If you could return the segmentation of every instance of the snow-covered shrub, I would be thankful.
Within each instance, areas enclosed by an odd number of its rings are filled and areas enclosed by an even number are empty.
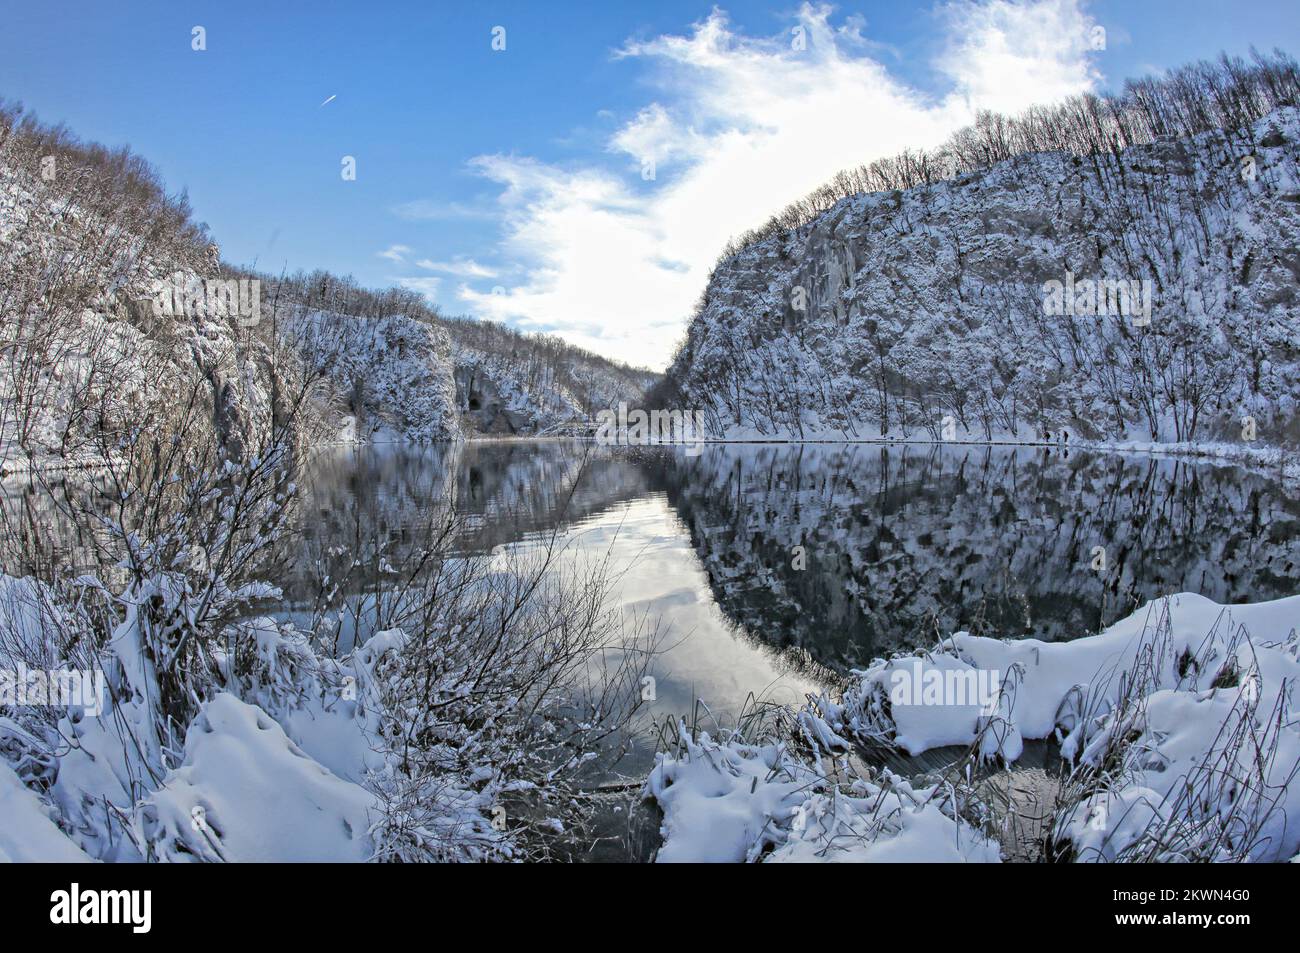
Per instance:
[[[1287,859],[1300,843],[1300,834],[1293,819],[1298,803],[1290,789],[1300,771],[1300,737],[1293,719],[1297,664],[1297,629],[1272,632],[1253,640],[1245,626],[1221,615],[1199,647],[1174,638],[1170,616],[1163,612],[1135,666],[1081,692],[1072,692],[1062,704],[1063,752],[1075,763],[1058,797],[1057,818],[1048,848],[1051,856],[1088,861],[1125,862],[1228,862]],[[1108,682],[1119,682],[1113,694]]]
[[[957,792],[942,786],[917,788],[891,772],[860,772],[846,759],[830,768],[796,741],[773,739],[749,744],[733,733],[716,740],[703,732],[692,732],[679,720],[674,741],[659,756],[642,792],[663,810],[662,843],[656,858],[659,862],[998,862],[999,845],[969,823]]]
[[[86,542],[99,571],[74,574],[55,565],[51,583],[0,578],[0,647],[51,668],[74,660],[104,674],[109,696],[103,712],[48,710],[0,718],[0,753],[80,849],[102,860],[372,859],[389,860],[486,860],[546,856],[585,819],[574,787],[584,766],[611,747],[639,703],[639,677],[650,657],[629,644],[606,602],[609,580],[600,566],[575,567],[561,560],[558,541],[533,561],[506,553],[469,559],[457,553],[453,509],[431,505],[428,525],[413,550],[392,551],[378,527],[345,561],[354,571],[364,550],[376,558],[382,583],[371,591],[325,585],[311,631],[258,614],[280,591],[261,580],[278,576],[285,550],[276,544],[293,520],[299,451],[294,424],[305,390],[250,444],[246,460],[233,460],[197,400],[140,407],[139,423],[124,435],[101,437],[105,466],[51,497]],[[321,806],[320,829],[295,821],[298,801]],[[325,621],[349,613],[354,624],[347,645]],[[16,537],[8,553],[19,564],[36,564]]]
[[[372,776],[385,806],[375,835],[381,860],[542,859],[561,849],[586,819],[587,805],[575,797],[583,768],[618,744],[640,701],[640,680],[654,648],[650,638],[626,632],[607,600],[610,579],[602,566],[563,567],[554,544],[533,558],[501,553],[494,559],[432,558],[402,598],[398,624],[406,634],[402,651],[368,679],[382,697],[380,735],[390,755],[383,772]]]

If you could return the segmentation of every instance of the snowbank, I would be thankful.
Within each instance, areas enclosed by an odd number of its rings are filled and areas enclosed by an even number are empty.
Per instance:
[[[900,862],[998,862],[998,846],[946,811],[947,801],[932,789],[914,790],[906,781],[886,772],[878,784],[859,779],[841,789],[818,768],[791,755],[784,743],[751,745],[738,741],[720,742],[703,733],[693,739],[681,723],[677,751],[659,755],[642,794],[658,803],[664,814],[658,862]]]
[[[973,761],[1013,764],[1029,739],[1055,739],[1068,767],[1052,835],[1056,852],[1076,860],[1285,860],[1300,851],[1300,726],[1294,690],[1300,675],[1300,596],[1251,605],[1222,606],[1195,594],[1185,593],[1154,601],[1096,636],[1063,643],[983,638],[959,632],[924,654],[881,659],[858,672],[842,698],[816,697],[793,717],[789,740],[757,744],[689,737],[682,725],[676,750],[660,755],[643,793],[664,809],[662,861],[840,860],[989,861],[999,859],[998,846],[973,827],[942,786],[914,789],[886,770],[878,777],[845,772],[856,744],[885,745],[913,755],[942,746],[965,745]],[[997,692],[986,705],[951,691],[979,673],[996,673]],[[898,693],[901,684],[934,686],[934,692]],[[830,756],[839,756],[838,777],[822,770]]]
[[[1115,703],[1125,684],[1122,676],[1135,670],[1141,658],[1158,649],[1159,683],[1188,692],[1220,670],[1245,671],[1260,668],[1274,699],[1285,681],[1300,676],[1295,656],[1295,628],[1300,625],[1300,596],[1251,605],[1225,607],[1193,593],[1183,593],[1152,602],[1095,636],[1062,643],[1046,643],[1036,639],[1002,640],[957,633],[919,660],[922,671],[950,669],[995,671],[1005,678],[1006,720],[1016,738],[1046,739],[1061,726],[1073,699],[1091,696],[1102,705]],[[912,755],[945,745],[973,743],[981,727],[978,709],[971,705],[927,704],[890,707],[885,702],[893,674],[915,665],[911,656],[878,661],[855,675],[855,682],[841,703],[820,699],[826,722],[833,730],[861,740],[889,743]],[[1067,732],[1063,753],[1074,754],[1077,740]]]
[[[62,863],[87,862],[91,859],[54,822],[55,812],[45,805],[34,792],[25,787],[9,766],[0,760],[0,837],[0,863],[30,863],[45,862]]]
[[[366,861],[373,851],[368,834],[375,802],[373,795],[357,785],[338,778],[299,749],[269,715],[225,692],[208,702],[187,733],[183,766],[169,773],[160,788],[147,799],[141,812],[142,836],[161,860],[316,862]]]

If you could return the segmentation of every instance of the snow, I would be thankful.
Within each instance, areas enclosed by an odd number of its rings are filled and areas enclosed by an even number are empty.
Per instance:
[[[720,742],[703,733],[694,738],[680,722],[678,751],[660,754],[642,792],[663,810],[662,845],[657,854],[657,862],[909,862],[998,862],[998,846],[969,827],[945,814],[933,790],[914,790],[907,782],[887,773],[880,784],[857,780],[846,792],[832,785],[819,769],[789,755],[784,743],[752,745],[735,740]]]
[[[958,632],[927,653],[878,660],[857,673],[841,699],[817,697],[795,714],[797,737],[757,743],[690,735],[681,723],[676,748],[660,755],[643,792],[663,809],[661,861],[997,861],[999,847],[949,809],[941,788],[914,788],[886,770],[878,777],[842,771],[857,742],[889,745],[913,755],[947,745],[974,745],[982,760],[1015,763],[1026,739],[1058,738],[1062,756],[1077,768],[1099,767],[1118,750],[1123,767],[1101,788],[1065,808],[1057,818],[1057,840],[1071,843],[1079,860],[1115,860],[1142,844],[1154,823],[1177,833],[1159,846],[1161,860],[1197,855],[1207,837],[1222,837],[1219,855],[1273,861],[1294,857],[1300,845],[1300,792],[1292,781],[1300,766],[1300,724],[1293,688],[1300,678],[1300,596],[1251,605],[1221,606],[1196,594],[1184,593],[1154,601],[1098,635],[1062,643],[984,638]],[[1002,690],[992,711],[939,699],[888,705],[892,675],[917,667],[928,672],[994,670],[1002,674]],[[842,758],[838,774],[822,768],[830,756]],[[789,745],[797,740],[813,754],[794,755]],[[1240,829],[1248,822],[1259,827],[1248,836]]]
[[[90,858],[55,823],[56,812],[42,802],[34,792],[24,786],[12,769],[0,759],[0,863],[62,863],[89,862]]]
[[[760,850],[773,843],[777,833],[768,830],[774,818],[787,818],[806,799],[805,788],[821,778],[795,763],[786,764],[781,746],[719,745],[705,734],[692,741],[681,726],[686,753],[680,757],[661,756],[646,785],[646,793],[658,802],[666,815],[662,831],[665,843],[657,855],[660,862],[736,862],[755,859]]]
[[[1019,673],[1014,691],[1008,690],[1008,724],[1021,738],[1044,739],[1057,728],[1059,708],[1073,690],[1096,693],[1101,701],[1115,702],[1121,686],[1117,674],[1133,670],[1142,654],[1151,650],[1154,627],[1167,628],[1167,643],[1161,648],[1166,677],[1176,685],[1180,680],[1172,669],[1184,652],[1207,656],[1221,665],[1239,628],[1268,639],[1285,640],[1300,623],[1300,596],[1252,605],[1224,607],[1191,592],[1156,600],[1095,636],[1053,644],[1034,639],[1002,640],[957,633],[919,661],[922,670],[956,668]],[[858,674],[842,705],[836,705],[832,727],[865,738],[878,738],[881,730],[891,733],[893,743],[912,755],[938,746],[973,743],[978,733],[978,718],[971,707],[939,704],[896,707],[883,725],[874,702],[888,690],[892,673],[919,660],[907,657],[878,661]],[[1274,693],[1282,678],[1300,675],[1300,669],[1277,659],[1277,649],[1255,645],[1257,657],[1277,664],[1270,671]],[[1243,654],[1251,649],[1239,644],[1230,653],[1249,669]]]
[[[860,786],[865,796],[814,794],[802,807],[806,824],[770,856],[766,862],[905,863],[998,863],[1001,859],[998,844],[948,815],[932,799],[933,789],[914,789],[898,776],[888,775],[889,787]]]
[[[373,849],[368,833],[376,803],[373,795],[358,785],[340,779],[304,753],[266,713],[224,692],[207,702],[186,735],[184,761],[144,803],[140,816],[142,835],[161,860],[316,862],[358,862],[368,860]]]
[[[392,742],[391,691],[408,638],[399,628],[378,632],[347,656],[318,656],[309,637],[290,624],[259,616],[231,623],[213,643],[214,688],[183,728],[160,716],[154,653],[142,651],[140,605],[158,602],[182,610],[186,596],[171,577],[162,577],[117,597],[123,612],[100,656],[113,692],[113,706],[98,714],[72,706],[65,711],[18,708],[0,722],[0,858],[75,857],[115,862],[271,861],[362,862],[391,857],[475,860],[511,858],[512,842],[492,824],[492,811],[502,793],[512,790],[484,747],[462,766],[450,737],[434,745],[441,770],[420,788],[406,776]],[[19,610],[0,616],[0,644],[15,644],[8,623],[49,635]],[[41,592],[53,607],[58,599],[28,581],[0,576],[0,592]],[[278,597],[274,587],[252,586],[261,596]],[[237,662],[220,646],[241,645]],[[464,692],[449,674],[448,693]],[[546,820],[553,833],[562,821]]]

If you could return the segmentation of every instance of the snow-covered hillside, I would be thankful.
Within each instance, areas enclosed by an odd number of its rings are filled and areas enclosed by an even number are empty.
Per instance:
[[[527,335],[493,322],[446,318],[441,323],[451,335],[458,403],[465,431],[498,435],[535,434],[565,423],[591,421],[600,410],[616,407],[620,401],[639,405],[646,390],[658,380],[658,374],[612,361],[551,336]]]
[[[107,452],[98,437],[140,416],[141,403],[201,402],[234,457],[299,394],[306,404],[293,417],[309,443],[454,440],[464,433],[535,433],[559,423],[589,419],[595,410],[638,399],[657,375],[611,362],[553,338],[466,319],[444,319],[416,293],[400,289],[372,291],[325,272],[271,276],[226,263],[183,199],[167,196],[155,172],[138,157],[78,142],[14,114],[0,112],[0,309],[5,320],[0,341],[0,468],[90,461]]]
[[[1137,97],[1079,101],[1040,121],[985,117],[979,129],[954,138],[951,154],[985,141],[980,158],[947,161],[948,166],[974,169],[940,182],[923,160],[894,175],[914,187],[850,195],[795,228],[770,228],[720,261],[668,375],[662,401],[707,410],[714,436],[979,438],[1008,435],[1031,439],[1063,428],[1086,439],[1294,444],[1300,437],[1300,308],[1295,289],[1300,266],[1300,113],[1294,105],[1294,67],[1282,65],[1237,77],[1208,66],[1205,92],[1194,87],[1189,100],[1248,102],[1247,119],[1270,102],[1281,104],[1233,132],[1212,127],[1182,139],[1166,134],[1157,120],[1183,102],[1180,89],[1148,83],[1159,108]],[[1075,148],[1016,152],[1004,142],[1082,141]],[[1217,112],[1198,122],[1213,127]]]
[[[85,462],[112,452],[110,435],[142,417],[142,406],[203,405],[233,459],[299,395],[306,401],[296,424],[303,440],[453,439],[459,436],[448,337],[437,326],[398,314],[377,315],[324,312],[314,294],[293,283],[254,277],[225,265],[183,203],[166,198],[157,182],[103,162],[92,149],[64,146],[45,167],[41,144],[14,131],[0,155],[0,301],[4,319],[0,350],[0,467]],[[212,291],[229,283],[236,292],[233,299]]]
[[[433,323],[398,314],[374,318],[296,307],[281,324],[281,337],[310,369],[323,375],[325,382],[319,411],[329,415],[335,433],[345,442],[374,442],[447,440],[459,436],[448,334]]]

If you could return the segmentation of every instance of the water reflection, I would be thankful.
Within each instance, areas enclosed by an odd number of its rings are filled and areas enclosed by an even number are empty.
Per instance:
[[[556,530],[572,536],[574,545],[640,560],[624,581],[624,606],[661,617],[702,644],[740,637],[769,659],[792,647],[839,671],[900,647],[930,644],[936,635],[967,627],[995,635],[1069,639],[1087,634],[1131,612],[1135,604],[1169,592],[1194,591],[1220,602],[1256,601],[1294,594],[1300,551],[1300,504],[1269,479],[1233,468],[1138,456],[1059,454],[1020,448],[799,445],[716,445],[693,458],[671,448],[599,449],[564,443],[486,443],[429,450],[377,449],[340,454],[324,462],[311,484],[321,519],[310,533],[337,539],[357,510],[399,536],[440,493],[470,519],[473,534],[461,542],[470,552],[523,544]],[[701,678],[740,664],[693,648],[683,664]],[[1106,547],[1106,572],[1091,569],[1096,545]]]
[[[389,583],[382,566],[426,545],[435,515],[447,506],[459,516],[455,545],[464,554],[540,546],[555,533],[575,552],[609,554],[623,612],[671,627],[667,641],[675,646],[656,667],[660,711],[684,711],[697,698],[733,712],[751,691],[795,700],[817,680],[800,658],[841,671],[898,648],[931,644],[936,636],[965,627],[992,635],[1079,638],[1129,613],[1135,604],[1170,592],[1195,591],[1219,602],[1259,601],[1295,594],[1300,553],[1300,504],[1273,481],[1238,469],[1140,456],[1055,454],[1033,449],[856,445],[714,445],[692,458],[673,448],[602,449],[567,442],[486,442],[440,447],[391,446],[323,451],[306,471],[304,500],[280,608],[307,622],[323,578],[346,579],[363,601]],[[31,484],[11,478],[0,483],[9,536],[21,525],[57,543],[50,558],[74,566],[77,543]],[[1096,546],[1106,549],[1106,573],[1091,570]],[[378,539],[387,547],[383,558],[365,549]],[[4,572],[31,571],[5,561]]]
[[[1269,480],[1239,470],[1149,457],[1054,453],[1014,448],[750,445],[715,447],[693,460],[681,455],[654,454],[647,464],[687,525],[717,600],[729,617],[769,644],[803,647],[823,663],[844,668],[898,648],[931,644],[936,636],[967,627],[993,635],[1069,639],[1088,634],[1130,613],[1136,604],[1170,592],[1194,591],[1220,602],[1256,601],[1295,594],[1300,505]],[[1106,572],[1092,570],[1096,546],[1105,547]],[[795,569],[801,551],[807,568]]]

